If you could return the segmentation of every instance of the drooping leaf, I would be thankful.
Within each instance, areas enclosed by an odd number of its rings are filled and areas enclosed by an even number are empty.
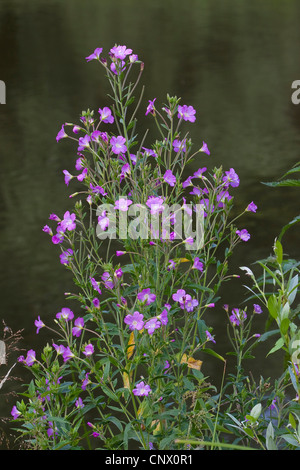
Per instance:
[[[182,356],[181,363],[185,363],[189,366],[188,367],[193,369],[200,370],[203,362],[199,360],[195,359],[191,357],[187,357],[187,355],[185,354]]]
[[[280,349],[284,346],[284,342],[283,338],[279,338],[276,342],[273,348],[268,352],[267,356],[275,352]]]

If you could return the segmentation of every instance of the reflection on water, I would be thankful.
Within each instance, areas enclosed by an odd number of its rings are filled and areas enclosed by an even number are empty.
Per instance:
[[[69,207],[69,190],[64,186],[62,170],[73,168],[76,155],[69,142],[57,144],[54,137],[64,121],[76,121],[84,108],[96,109],[107,104],[107,84],[97,63],[86,64],[84,57],[100,45],[107,52],[115,43],[130,46],[146,64],[143,79],[146,86],[143,107],[155,96],[163,106],[167,92],[182,97],[182,103],[191,104],[197,109],[197,122],[189,131],[196,147],[207,141],[212,157],[204,157],[194,162],[192,172],[202,166],[224,165],[225,170],[234,167],[242,181],[236,193],[237,206],[242,209],[253,199],[258,206],[259,212],[244,219],[245,226],[252,234],[251,242],[239,249],[233,260],[234,270],[268,254],[281,226],[299,213],[298,195],[292,190],[267,188],[259,182],[275,178],[300,159],[300,108],[291,103],[291,83],[300,77],[300,33],[298,21],[300,10],[299,2],[220,0],[172,0],[144,2],[140,0],[106,2],[69,0],[63,2],[44,0],[2,0],[0,7],[0,79],[6,83],[7,104],[0,107],[1,169],[0,189],[1,295],[1,316],[13,329],[25,327],[24,348],[31,347],[38,340],[45,344],[46,338],[35,337],[34,319],[39,315],[46,321],[51,319],[64,303],[64,292],[70,290],[72,283],[69,274],[60,265],[57,252],[41,229],[52,211],[61,213]],[[228,284],[223,292],[224,303],[235,304],[245,294],[237,280],[230,289]],[[221,306],[212,317],[217,339],[223,330]],[[288,251],[293,256],[298,256],[298,234],[294,231],[289,237]],[[267,375],[277,370],[277,358],[268,362]],[[141,136],[148,125],[154,131],[149,121],[141,123]],[[209,374],[216,367],[207,365]]]

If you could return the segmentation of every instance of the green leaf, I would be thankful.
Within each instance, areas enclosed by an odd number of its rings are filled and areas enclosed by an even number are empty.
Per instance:
[[[280,240],[281,240],[285,232],[291,227],[297,223],[300,222],[300,215],[298,215],[291,221],[288,224],[284,225],[282,229],[278,238]]]
[[[258,264],[272,277],[277,284],[281,287],[281,283],[279,279],[277,277],[265,264],[260,261],[257,261]]]
[[[180,443],[185,444],[196,445],[199,447],[204,446],[225,448],[235,450],[257,450],[254,448],[233,444],[220,442],[216,442],[204,441],[192,439],[177,439],[176,438],[175,443]]]
[[[291,381],[294,388],[297,394],[299,393],[299,387],[294,373],[291,367],[289,366],[288,368]]]
[[[279,312],[277,299],[275,295],[273,293],[273,295],[269,297],[267,306],[270,314],[274,319],[277,319],[278,315]]]
[[[300,166],[298,166],[300,162],[297,163],[297,164],[285,173],[285,174],[281,177],[284,178],[289,175],[293,173],[295,173],[300,172]]]
[[[297,293],[297,289],[299,280],[298,278],[298,274],[297,274],[289,281],[287,289],[288,289],[288,301],[290,305],[292,304],[295,298]]]
[[[250,428],[246,428],[248,427],[244,428],[243,427],[243,432],[248,435],[248,436],[252,438],[254,437],[254,433],[252,429]],[[252,417],[247,415],[246,416],[247,419]]]
[[[224,362],[226,362],[226,360],[220,355],[213,350],[209,348],[204,348],[203,351],[204,352],[217,358]]]
[[[114,401],[118,402],[118,396],[112,391],[107,387],[103,387],[102,390],[106,395]]]
[[[197,320],[198,332],[199,332],[200,342],[203,343],[206,341],[206,330],[208,329],[206,324],[205,321],[200,319],[201,320]]]
[[[279,338],[276,342],[274,347],[268,352],[267,356],[275,352],[280,349],[284,346],[284,342],[283,338]]]
[[[282,265],[283,255],[283,250],[282,245],[278,239],[275,241],[274,250],[278,264]]]
[[[226,414],[239,426],[237,427],[242,427],[241,421],[240,423],[232,414],[228,413]]]
[[[270,421],[267,428],[266,435],[266,444],[267,450],[277,450],[277,447],[274,440],[274,430],[272,424],[272,422]]]
[[[296,447],[299,447],[300,444],[299,443],[291,434],[284,434],[280,436],[282,438],[287,442],[292,445]]]
[[[275,335],[273,334],[277,334],[281,331],[279,329],[275,329],[275,330],[268,331],[263,334],[262,334],[258,340],[260,342],[262,342],[268,339],[270,338],[268,337]]]
[[[293,415],[292,413],[289,413],[289,422],[293,429],[296,430],[297,425]]]
[[[256,404],[252,409],[250,413],[250,416],[254,418],[256,420],[258,419],[262,411],[262,406],[259,402],[259,404]]]
[[[132,104],[134,102],[135,98],[133,95],[125,104],[124,106],[125,108]]]
[[[290,323],[290,322],[289,318],[284,318],[280,323],[280,333],[281,331],[282,335],[285,335],[287,333]]]
[[[262,182],[262,184],[263,184],[270,187],[295,187],[300,186],[300,180],[294,179],[287,179],[285,180],[273,182]]]
[[[114,424],[115,424],[115,425],[119,430],[121,433],[123,430],[123,426],[119,419],[114,416],[110,416],[106,419]]]

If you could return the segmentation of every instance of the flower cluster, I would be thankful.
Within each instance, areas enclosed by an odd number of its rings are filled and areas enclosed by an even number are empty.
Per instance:
[[[233,167],[224,172],[222,168],[208,169],[200,160],[211,156],[211,151],[204,140],[192,154],[192,142],[187,133],[181,134],[181,124],[196,124],[196,111],[193,106],[180,103],[179,98],[168,96],[167,104],[160,110],[156,98],[149,100],[145,108],[146,119],[155,119],[161,139],[156,139],[152,145],[147,143],[147,132],[139,143],[136,132],[136,114],[143,95],[136,106],[133,94],[145,66],[134,52],[125,45],[114,45],[105,58],[101,46],[85,58],[87,62],[96,61],[104,68],[112,90],[113,106],[101,105],[96,112],[89,110],[82,112],[78,123],[64,123],[56,136],[56,142],[69,138],[76,145],[74,170],[63,170],[64,183],[70,188],[74,182],[83,189],[72,194],[70,198],[84,197],[85,201],[77,200],[73,210],[68,210],[60,217],[53,213],[48,217],[57,227],[44,226],[43,230],[60,250],[59,258],[60,264],[73,273],[75,288],[67,297],[80,303],[81,314],[64,305],[53,318],[59,339],[54,339],[38,360],[33,348],[18,359],[43,379],[36,380],[36,388],[42,398],[49,397],[49,435],[55,443],[70,441],[76,447],[80,432],[76,433],[85,419],[83,407],[99,416],[88,425],[92,430],[92,437],[103,440],[105,448],[111,448],[119,439],[138,438],[142,446],[148,448],[169,438],[170,431],[175,441],[188,429],[192,430],[190,414],[184,412],[188,394],[198,400],[202,383],[201,362],[196,356],[208,342],[216,344],[212,328],[206,324],[207,309],[214,307],[221,284],[230,277],[227,273],[229,256],[239,241],[249,241],[250,235],[245,228],[240,229],[228,220],[233,201],[233,193],[241,181]],[[147,208],[151,221],[144,238],[141,233],[143,217],[129,227],[135,236],[129,237],[116,222],[123,220],[135,210]],[[194,246],[195,233],[191,229],[194,214],[203,216],[203,244]],[[247,317],[245,310],[233,309],[229,320],[233,326],[241,326]],[[34,321],[37,335],[43,328],[56,331],[39,317]],[[187,164],[195,158],[200,159],[198,169],[186,175]],[[12,410],[13,419],[24,417],[24,407],[17,405]],[[178,223],[181,219],[191,230],[183,237],[179,234]],[[120,237],[116,243],[106,241],[115,229]],[[243,212],[256,212],[257,207],[252,201]],[[135,83],[128,82],[130,74],[138,72]],[[260,313],[260,308],[256,303],[252,311]],[[226,253],[218,261],[216,257],[218,252]],[[117,409],[122,418],[111,415]],[[174,421],[181,429],[174,431]],[[200,411],[202,405],[200,400],[196,405]],[[160,219],[162,227],[155,225]]]

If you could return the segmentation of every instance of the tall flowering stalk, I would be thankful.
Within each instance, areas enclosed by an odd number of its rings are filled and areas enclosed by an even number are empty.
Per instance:
[[[154,119],[159,134],[152,144],[148,142],[148,131],[140,138],[137,133],[137,112],[143,101],[143,88],[138,100],[134,95],[145,66],[128,47],[115,45],[104,58],[102,48],[98,48],[85,60],[98,62],[103,68],[111,88],[112,104],[83,112],[78,123],[64,123],[56,136],[57,141],[68,139],[75,144],[74,168],[63,171],[65,184],[71,188],[75,181],[75,191],[69,197],[76,199],[74,207],[61,215],[51,214],[49,223],[43,229],[60,251],[60,263],[73,273],[74,292],[66,294],[66,299],[50,326],[43,322],[41,314],[36,321],[37,333],[46,328],[57,332],[52,345],[47,345],[40,357],[33,349],[19,360],[32,370],[35,377],[28,388],[27,401],[18,402],[14,415],[25,424],[21,431],[30,435],[33,448],[77,448],[85,438],[89,446],[104,449],[128,448],[135,445],[144,448],[181,448],[175,440],[183,436],[193,437],[199,430],[194,421],[196,415],[201,413],[201,432],[210,437],[213,405],[202,401],[207,389],[201,369],[203,352],[213,352],[206,345],[216,343],[210,322],[221,284],[232,277],[228,273],[229,259],[236,245],[251,238],[246,229],[235,225],[239,216],[230,221],[234,190],[239,186],[239,178],[234,169],[215,168],[210,173],[204,165],[205,158],[210,158],[210,150],[205,142],[194,150],[186,125],[196,125],[196,110],[190,105],[180,105],[180,99],[168,95],[166,104],[160,109],[155,97],[144,107],[145,119]],[[201,221],[201,240],[195,240],[192,224],[197,215]],[[129,225],[130,216],[136,215],[137,208],[143,212],[137,223]],[[79,306],[71,311],[66,300],[76,300]],[[185,220],[186,233],[181,232],[177,220]],[[191,174],[188,166],[192,160],[199,168]],[[256,211],[255,203],[251,203],[244,211]]]

